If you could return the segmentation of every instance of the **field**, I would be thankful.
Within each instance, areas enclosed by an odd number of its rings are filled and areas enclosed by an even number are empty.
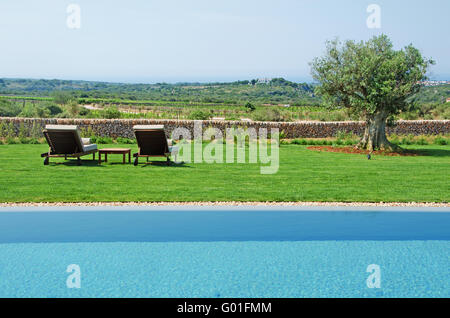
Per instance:
[[[322,106],[322,99],[315,94],[315,84],[289,82],[282,78],[274,78],[269,81],[249,80],[225,83],[129,84],[76,81],[17,79],[0,79],[0,117],[4,117],[111,118],[185,119],[204,120],[209,119],[271,121],[282,121],[286,122],[307,120],[322,121],[341,121],[362,119],[343,109],[328,109]],[[430,87],[424,87],[416,97],[418,107],[397,115],[395,119],[450,119],[450,105],[445,101],[450,95],[450,84]]]
[[[260,175],[260,164],[227,164],[187,163],[168,167],[158,162],[148,165],[143,163],[138,166],[121,164],[122,156],[110,156],[109,162],[100,165],[96,162],[90,161],[91,156],[86,156],[82,166],[78,166],[71,160],[54,159],[49,166],[44,166],[40,153],[47,151],[47,145],[0,145],[0,202],[80,202],[111,201],[124,202],[139,201],[143,202],[156,201],[184,202],[189,201],[295,201],[394,202],[448,202],[450,198],[450,146],[407,146],[413,149],[420,149],[425,156],[409,157],[392,157],[376,156],[370,161],[362,155],[310,151],[300,145],[280,145],[280,167],[278,173],[271,175]],[[130,147],[135,151],[135,145],[114,145],[114,147]],[[102,144],[100,148],[109,146]]]

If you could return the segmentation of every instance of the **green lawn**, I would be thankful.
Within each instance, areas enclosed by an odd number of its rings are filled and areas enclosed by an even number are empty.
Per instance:
[[[448,202],[450,198],[450,146],[419,146],[429,155],[416,157],[390,157],[376,156],[370,161],[363,155],[317,152],[307,150],[304,146],[292,145],[283,145],[280,149],[280,169],[276,175],[261,175],[258,164],[196,164],[192,163],[169,167],[159,164],[134,166],[121,164],[122,157],[118,155],[109,155],[109,163],[100,165],[89,160],[92,156],[86,156],[82,166],[77,166],[73,160],[63,163],[64,159],[53,159],[49,166],[44,166],[39,154],[47,150],[47,145],[0,145],[0,202],[54,202],[133,201],[300,201],[421,202]],[[102,144],[100,148],[109,147]]]

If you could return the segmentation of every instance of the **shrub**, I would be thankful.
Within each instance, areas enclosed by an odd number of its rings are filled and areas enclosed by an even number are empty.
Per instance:
[[[278,122],[283,121],[283,118],[280,111],[277,109],[261,109],[254,112],[252,117],[254,117],[252,119],[256,121],[269,121]]]
[[[245,107],[248,111],[254,111],[256,108],[252,103],[248,102],[244,105]]]
[[[136,140],[134,139],[125,138],[121,137],[118,137],[116,140],[117,143],[122,144],[132,144],[136,143]]]
[[[434,143],[437,145],[448,145],[448,140],[446,138],[439,136],[434,140]]]
[[[117,106],[109,106],[104,109],[102,113],[103,113],[104,118],[111,119],[119,118],[121,117],[121,113],[118,109]]]
[[[49,112],[50,115],[53,116],[54,116],[63,112],[63,109],[57,105],[55,104],[49,103],[44,105]]]
[[[421,137],[416,140],[416,144],[421,145],[428,145],[428,141],[423,137]]]
[[[196,110],[189,113],[188,119],[195,120],[206,120],[210,119],[210,113],[204,111],[198,110]]]
[[[20,106],[16,103],[13,103],[6,100],[1,99],[0,102],[0,116],[3,117],[14,117],[18,116],[21,111],[21,110]]]
[[[112,144],[113,142],[112,138],[108,137],[100,137],[96,138],[96,143],[101,144]],[[92,140],[91,138],[91,142],[93,142]]]
[[[345,145],[349,146],[354,144],[354,141],[350,139],[348,139],[344,141],[344,145]]]
[[[19,142],[15,139],[17,138],[9,137],[6,139],[6,144],[16,144]]]
[[[405,145],[410,145],[414,144],[414,136],[412,135],[408,135],[404,137],[403,137],[400,142]]]

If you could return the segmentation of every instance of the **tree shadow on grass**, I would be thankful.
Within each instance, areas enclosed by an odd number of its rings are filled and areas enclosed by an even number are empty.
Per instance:
[[[168,166],[166,161],[150,161],[148,162],[141,163],[138,165],[142,168],[154,166],[157,166],[171,168],[192,168],[191,166],[185,165],[187,164],[183,162],[179,163],[171,162]]]
[[[420,149],[415,151],[420,155],[426,156],[441,157],[449,157],[450,155],[450,150],[442,149]]]

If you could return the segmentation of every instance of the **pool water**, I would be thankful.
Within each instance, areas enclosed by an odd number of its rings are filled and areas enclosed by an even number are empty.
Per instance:
[[[450,214],[446,211],[420,213],[416,212],[279,211],[102,211],[12,211],[0,212],[0,297],[252,297],[450,297]],[[70,274],[66,270],[69,264],[77,264],[80,269],[81,288],[67,288],[66,281]],[[366,270],[369,264],[380,265],[380,288],[369,288],[366,282],[370,274]]]

